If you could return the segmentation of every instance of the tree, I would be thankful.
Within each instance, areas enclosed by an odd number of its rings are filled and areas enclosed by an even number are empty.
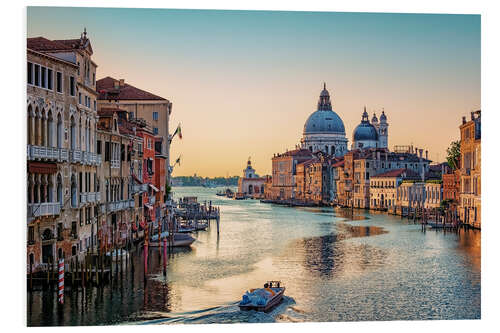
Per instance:
[[[447,162],[450,167],[452,170],[456,170],[459,168],[460,158],[460,141],[452,141],[450,145],[446,150],[447,154]]]

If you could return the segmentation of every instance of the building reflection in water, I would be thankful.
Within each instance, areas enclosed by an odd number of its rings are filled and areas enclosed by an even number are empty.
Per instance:
[[[343,241],[347,239],[357,237],[365,237],[388,233],[383,228],[371,226],[352,226],[347,224],[339,223],[337,226],[339,230],[338,234],[329,234],[324,236],[305,238],[292,243],[291,247],[299,247],[292,250],[297,253],[303,252],[303,263],[306,269],[312,274],[328,279],[337,276],[353,274],[358,274],[371,267],[378,267],[382,266],[387,255],[384,250],[364,244],[355,244]]]

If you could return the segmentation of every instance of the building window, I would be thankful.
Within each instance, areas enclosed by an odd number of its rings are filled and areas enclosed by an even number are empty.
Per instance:
[[[158,119],[158,112],[154,111],[156,112],[153,112],[153,120],[157,121]]]
[[[28,61],[27,72],[27,83],[29,84],[33,84],[33,63],[29,62]]]
[[[56,75],[56,90],[58,93],[62,93],[62,74],[61,72],[57,72]]]
[[[41,86],[42,88],[46,88],[47,70],[45,67],[41,67]]]
[[[82,97],[81,93],[79,93],[78,98],[78,103],[81,104],[82,104],[82,100],[81,97]]]
[[[101,155],[102,153],[102,142],[99,140],[97,140],[97,146],[96,148],[97,154]]]
[[[40,86],[40,66],[36,64],[34,66],[34,85],[36,86]]]
[[[28,243],[30,244],[34,244],[35,240],[34,235],[34,228],[33,226],[29,226],[28,229]]]
[[[75,96],[75,78],[72,76],[70,76],[70,85],[69,90],[70,88],[70,94],[71,96]]]
[[[93,103],[94,111],[98,110],[97,109],[96,104],[96,100],[95,99]]]
[[[51,69],[47,69],[47,89],[52,90],[53,90],[53,71]]]
[[[158,135],[158,128],[156,127],[154,127],[153,130],[154,135]]]

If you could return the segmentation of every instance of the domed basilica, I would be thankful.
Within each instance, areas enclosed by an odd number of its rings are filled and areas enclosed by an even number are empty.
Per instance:
[[[316,152],[320,151],[336,157],[344,156],[347,152],[347,141],[344,125],[342,120],[337,113],[333,111],[328,90],[325,83],[322,91],[321,91],[318,103],[317,110],[309,116],[304,126],[303,136],[301,140],[301,148]],[[353,132],[353,141],[351,145],[351,149],[379,148],[388,148],[388,127],[387,118],[383,110],[379,122],[375,114],[374,114],[370,124],[365,106],[361,122]]]
[[[333,156],[343,156],[347,151],[347,140],[344,125],[342,119],[332,109],[329,93],[325,83],[320,95],[316,111],[309,116],[304,126],[303,137],[301,140],[301,148],[309,150],[313,152],[321,151]]]

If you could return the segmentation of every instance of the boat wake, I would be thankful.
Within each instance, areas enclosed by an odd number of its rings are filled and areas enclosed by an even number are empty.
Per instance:
[[[285,322],[302,322],[303,312],[294,308],[295,302],[293,298],[284,295],[281,303],[266,313],[252,310],[248,311],[240,311],[238,305],[239,301],[221,306],[194,311],[179,313],[148,313],[136,314],[129,318],[127,324],[140,325],[149,325],[154,324],[158,325],[165,324],[199,324],[222,323],[262,323]]]

